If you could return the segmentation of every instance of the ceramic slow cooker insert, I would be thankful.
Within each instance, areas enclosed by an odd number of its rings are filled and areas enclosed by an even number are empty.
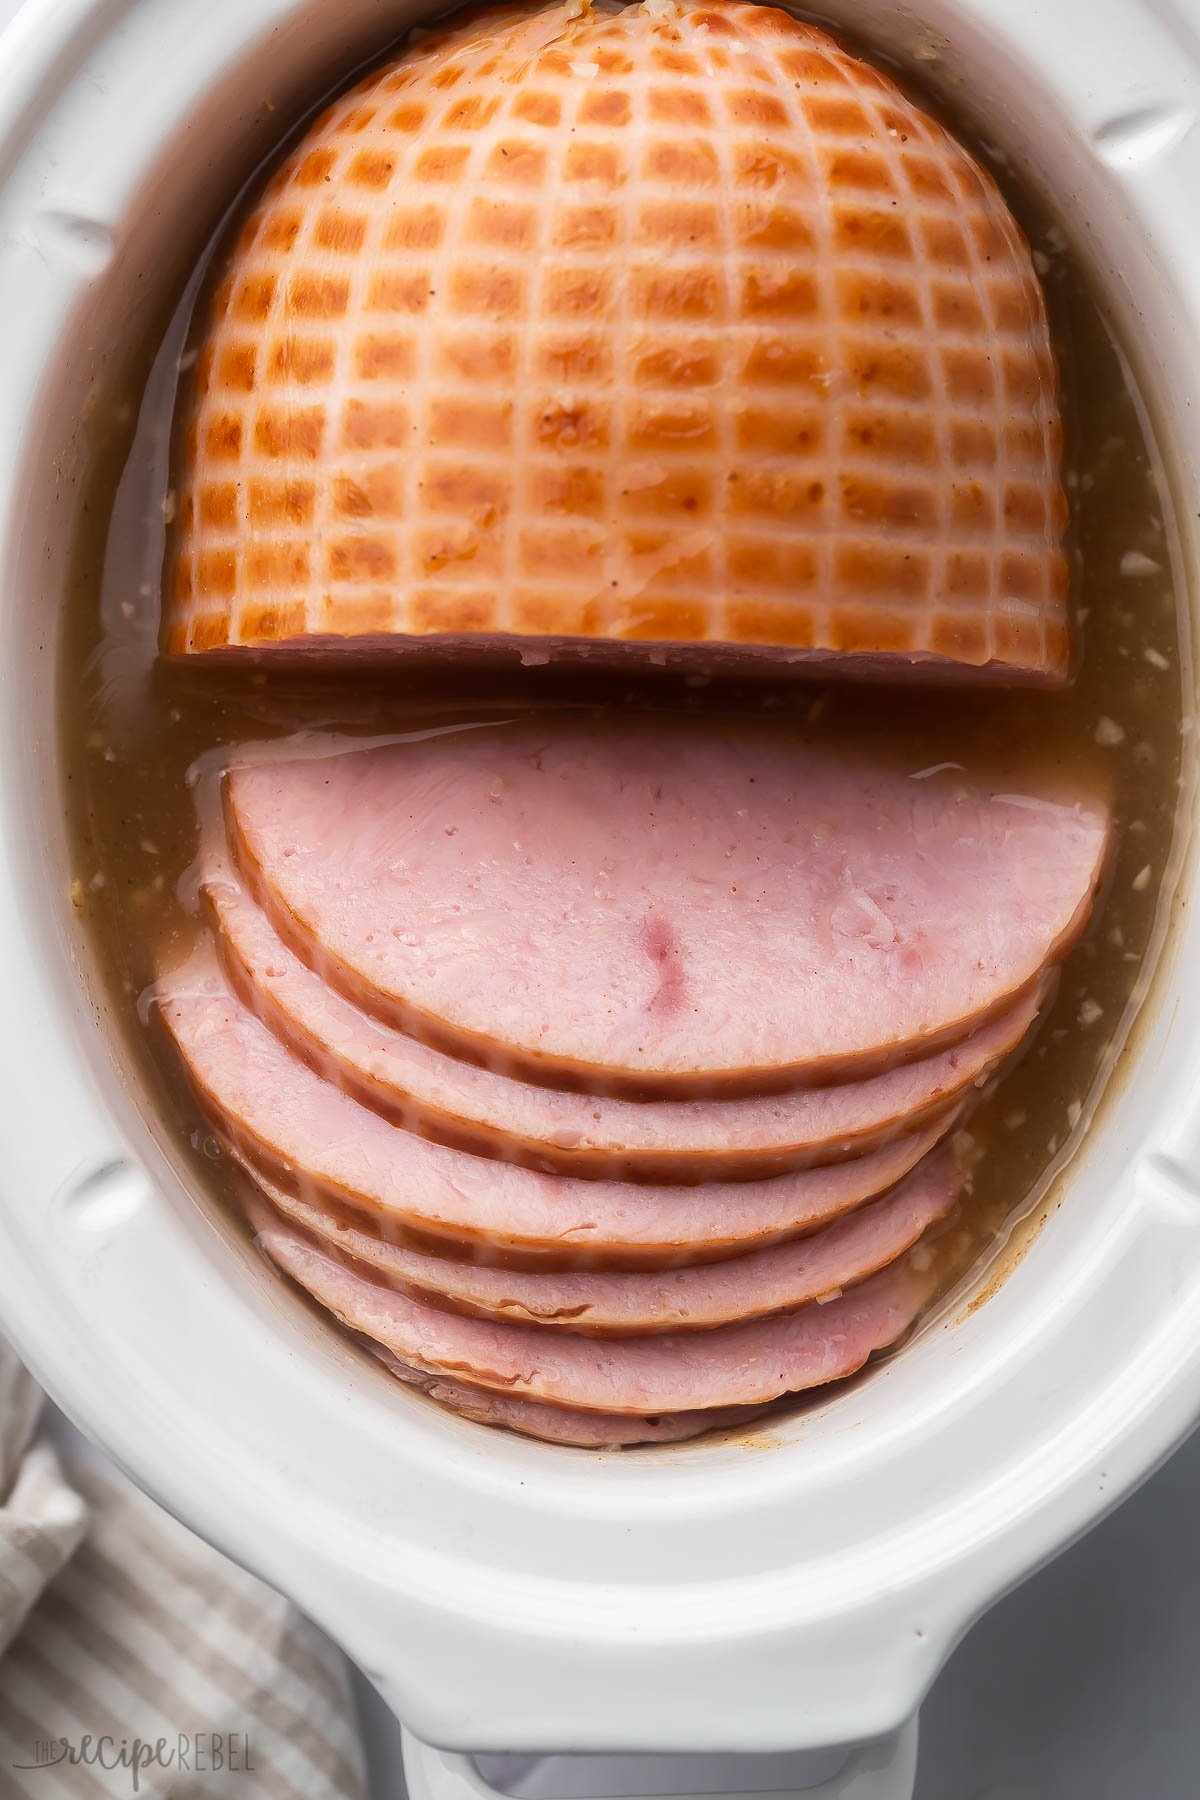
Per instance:
[[[1154,984],[1111,1092],[1035,1242],[985,1305],[952,1308],[868,1380],[750,1439],[600,1458],[479,1431],[387,1382],[309,1314],[191,1194],[122,1057],[71,906],[56,743],[55,650],[90,414],[171,291],[201,219],[212,224],[285,120],[417,16],[389,0],[185,0],[31,0],[0,52],[0,468],[0,733],[0,954],[5,997],[0,1122],[0,1308],[21,1352],[56,1398],[139,1482],[195,1529],[292,1596],[347,1648],[421,1738],[461,1750],[770,1750],[856,1743],[898,1730],[978,1611],[1089,1524],[1172,1448],[1200,1410],[1200,945],[1188,862]],[[931,0],[920,8],[862,0],[851,22],[864,39],[904,56],[933,46],[952,101],[1070,213],[1140,363],[1179,495],[1200,492],[1200,128],[1200,12],[1165,0]],[[468,1781],[462,1765],[415,1759],[418,1780]],[[1194,572],[1195,537],[1179,547]]]

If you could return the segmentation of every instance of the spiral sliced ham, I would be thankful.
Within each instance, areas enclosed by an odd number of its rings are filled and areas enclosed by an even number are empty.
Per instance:
[[[810,1230],[891,1187],[939,1140],[949,1120],[899,1138],[868,1157],[756,1181],[669,1187],[569,1178],[484,1159],[415,1136],[379,1118],[306,1069],[233,995],[211,949],[201,949],[187,965],[158,984],[159,1007],[200,1095],[223,1134],[261,1172],[290,1188],[310,1184],[316,1194],[382,1215],[404,1241],[440,1240],[460,1254],[551,1257],[563,1265],[652,1266],[710,1260]]]
[[[995,185],[965,150],[890,81],[819,30],[768,6],[676,0],[647,7],[493,8],[450,27],[369,76],[326,111],[271,180],[245,227],[214,299],[187,429],[176,571],[165,636],[171,652],[212,653],[266,645],[334,656],[433,646],[449,653],[772,664],[836,661],[853,672],[1061,681],[1069,662],[1057,379],[1044,302],[1027,244]]]
[[[808,745],[793,735],[686,720],[536,720],[321,756],[302,746],[232,767],[226,794],[235,853],[278,933],[313,969],[378,1018],[444,1050],[543,1082],[646,1099],[777,1091],[791,1085],[865,1077],[958,1043],[1030,993],[1083,929],[1106,861],[1108,812],[1069,793],[1002,792],[952,772],[911,772],[841,748]]]
[[[595,1450],[680,1442],[714,1430],[738,1426],[769,1416],[769,1409],[753,1406],[645,1416],[584,1411],[488,1390],[411,1367],[378,1346],[371,1346],[378,1358],[398,1379],[465,1418],[559,1445]]]
[[[738,1320],[768,1316],[837,1295],[900,1257],[928,1227],[945,1216],[957,1198],[962,1181],[952,1159],[939,1152],[926,1160],[889,1194],[815,1234],[724,1261],[659,1272],[535,1272],[480,1266],[412,1251],[362,1229],[336,1221],[326,1211],[265,1182],[260,1184],[277,1212],[369,1273],[421,1301],[448,1304],[457,1310],[555,1329],[616,1336],[678,1330],[705,1330]]]
[[[952,1049],[867,1081],[748,1099],[634,1103],[527,1083],[463,1062],[376,1021],[339,994],[287,948],[226,859],[212,857],[202,879],[214,919],[221,959],[240,998],[315,1071],[396,1125],[476,1153],[563,1173],[673,1182],[756,1177],[866,1153],[896,1134],[930,1123],[972,1084],[980,1084],[1019,1043],[1047,999],[1053,980],[1047,976],[1027,997]]]
[[[265,1211],[256,1217],[260,1244],[278,1265],[343,1322],[411,1366],[517,1396],[606,1413],[651,1415],[757,1404],[837,1380],[858,1370],[871,1354],[899,1338],[928,1296],[933,1283],[904,1259],[837,1300],[770,1319],[726,1325],[704,1333],[670,1333],[635,1338],[603,1339],[468,1316],[430,1307],[354,1271],[334,1253],[321,1249]]]

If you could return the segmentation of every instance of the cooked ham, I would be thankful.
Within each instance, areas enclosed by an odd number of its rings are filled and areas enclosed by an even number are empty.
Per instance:
[[[607,1413],[651,1415],[756,1404],[837,1380],[857,1370],[873,1352],[894,1342],[907,1328],[930,1293],[932,1282],[904,1259],[837,1300],[768,1319],[727,1325],[702,1333],[668,1333],[635,1338],[603,1339],[468,1316],[428,1306],[356,1272],[334,1253],[319,1248],[265,1209],[255,1218],[261,1246],[280,1267],[347,1326],[380,1344],[405,1364],[514,1395]]]
[[[710,1260],[808,1231],[892,1187],[935,1144],[950,1120],[898,1138],[870,1156],[763,1180],[673,1187],[570,1178],[488,1160],[421,1138],[388,1123],[306,1069],[234,996],[210,947],[202,947],[190,962],[158,984],[159,1005],[200,1096],[224,1136],[260,1172],[281,1184],[380,1214],[395,1237],[416,1247],[454,1245],[453,1254],[553,1259],[561,1265],[649,1266]]]
[[[1109,826],[1105,806],[1067,793],[1009,792],[952,772],[912,774],[861,754],[776,732],[631,717],[622,721],[539,719],[322,756],[303,741],[232,767],[226,797],[237,858],[277,931],[312,968],[380,1020],[453,1054],[553,1085],[646,1098],[777,1091],[790,1085],[866,1077],[958,1043],[1031,992],[1086,922],[1105,863]]]
[[[679,1442],[712,1431],[764,1420],[770,1416],[769,1410],[758,1406],[644,1416],[588,1412],[487,1390],[410,1367],[377,1346],[373,1347],[378,1359],[401,1381],[426,1393],[432,1399],[465,1418],[560,1445],[597,1450]]]
[[[660,1272],[535,1272],[480,1266],[408,1250],[362,1229],[340,1223],[324,1210],[264,1182],[260,1184],[277,1211],[368,1273],[421,1301],[448,1304],[458,1310],[562,1330],[614,1336],[683,1330],[705,1330],[737,1320],[767,1316],[833,1297],[894,1261],[953,1206],[962,1182],[952,1158],[936,1152],[885,1197],[856,1210],[820,1232],[728,1260]]]
[[[1053,988],[1052,976],[957,1047],[863,1082],[748,1099],[633,1102],[570,1092],[516,1080],[449,1056],[373,1019],[338,993],[288,949],[224,856],[209,858],[203,876],[223,963],[240,998],[314,1070],[396,1125],[466,1150],[565,1173],[676,1182],[761,1176],[866,1153],[896,1134],[929,1123],[971,1084],[980,1084],[1023,1038]]]
[[[171,652],[231,653],[241,646],[374,656],[424,645],[449,653],[730,664],[827,664],[891,675],[981,674],[1008,680],[1061,681],[1070,659],[1057,379],[1044,302],[1027,243],[993,182],[954,139],[886,77],[816,28],[767,6],[676,0],[666,5],[487,9],[379,69],[327,109],[266,186],[215,293],[185,436],[178,555],[165,639]]]

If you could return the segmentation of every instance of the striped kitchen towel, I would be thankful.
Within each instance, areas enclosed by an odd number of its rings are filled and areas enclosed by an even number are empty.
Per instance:
[[[341,1655],[286,1600],[206,1546],[108,1467],[36,1436],[41,1394],[8,1347],[0,1345],[0,1791],[0,1800],[125,1800],[364,1800],[365,1777],[352,1700]]]

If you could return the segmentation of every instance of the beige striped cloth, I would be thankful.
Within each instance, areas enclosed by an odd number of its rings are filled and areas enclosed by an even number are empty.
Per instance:
[[[0,1800],[127,1800],[132,1795],[181,1800],[365,1800],[365,1770],[343,1658],[286,1600],[206,1546],[98,1460],[56,1448],[37,1431],[42,1395],[7,1345],[0,1346]]]

